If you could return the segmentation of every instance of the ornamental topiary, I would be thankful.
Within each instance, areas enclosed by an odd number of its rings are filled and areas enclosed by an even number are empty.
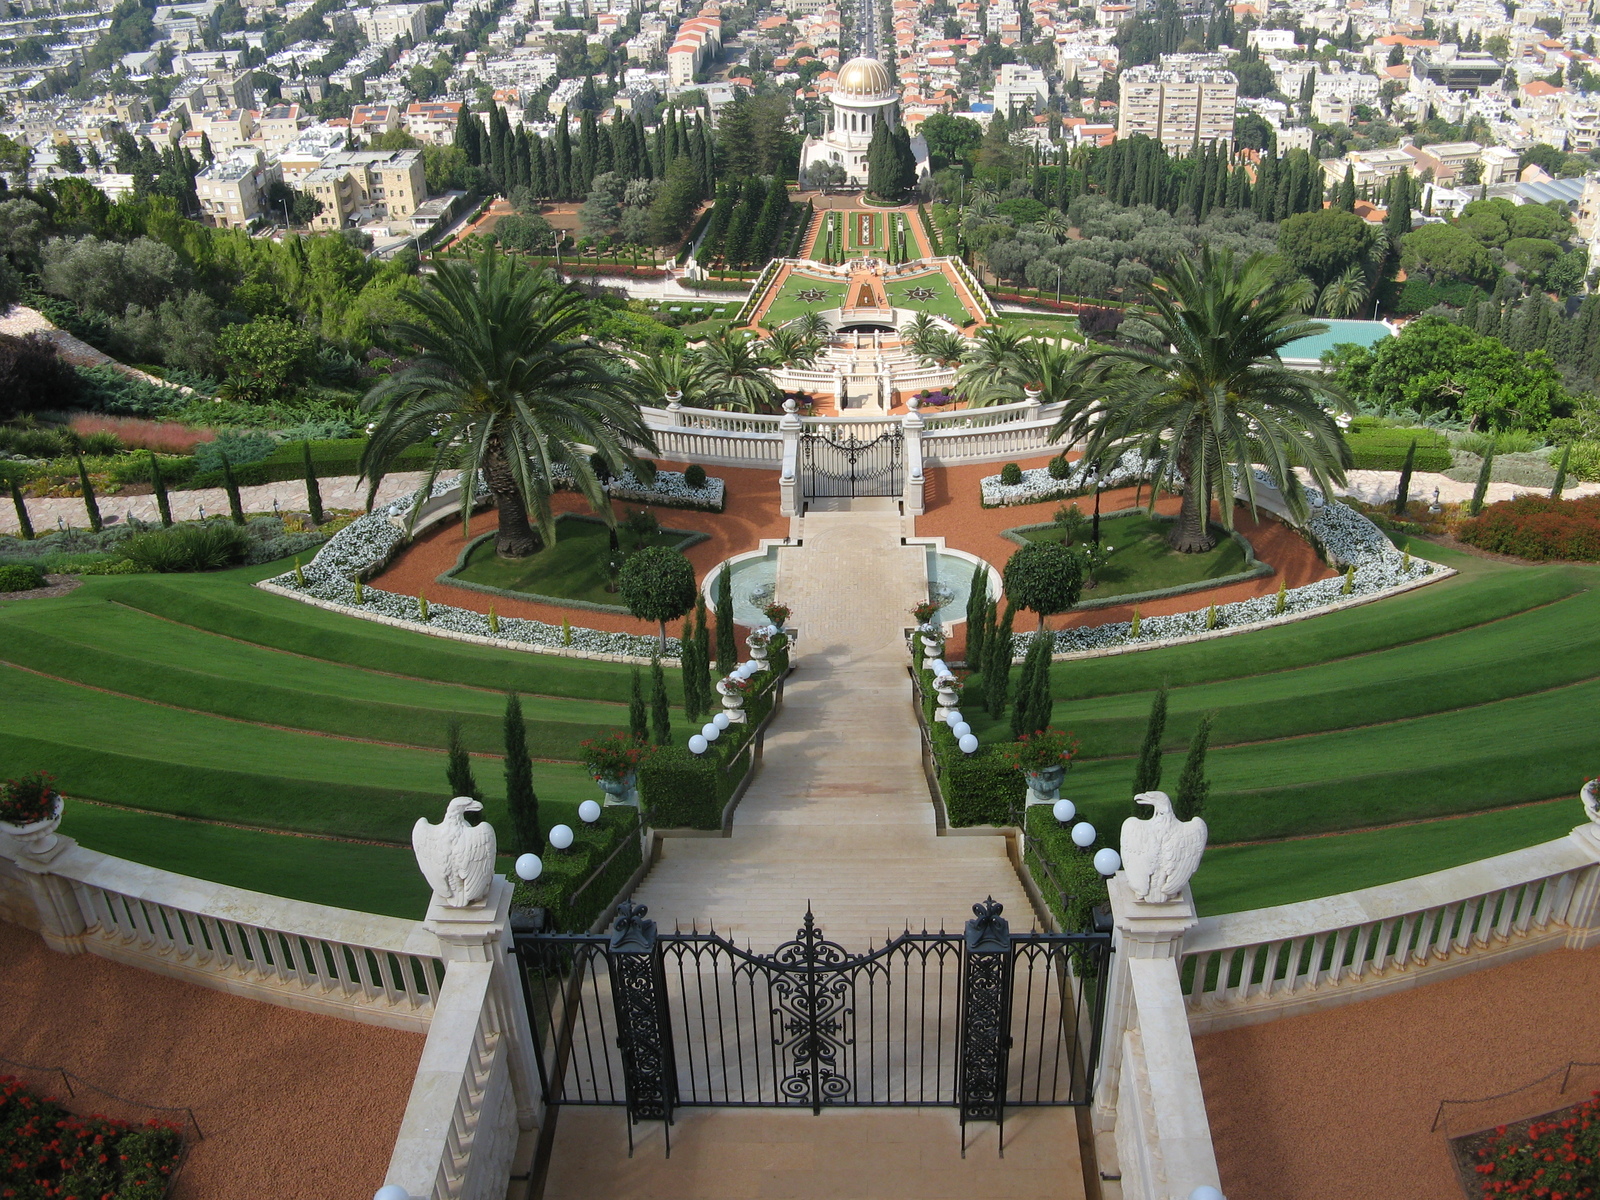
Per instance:
[[[1063,480],[1067,478],[1071,469],[1066,456],[1063,454],[1052,457],[1047,464],[1048,475],[1055,480]]]
[[[1000,473],[1001,483],[1006,486],[1019,486],[1023,481],[1022,471],[1019,465],[1015,463],[1006,463]]]
[[[705,486],[707,479],[706,470],[698,464],[690,464],[684,472],[684,480],[687,487],[698,490]]]
[[[629,555],[624,562],[619,579],[620,592],[631,614],[639,619],[656,621],[659,625],[661,654],[666,652],[666,621],[681,618],[694,605],[696,594],[694,570],[687,558],[677,551],[664,547],[646,547]]]
[[[1054,542],[1034,542],[1019,548],[1008,561],[1003,573],[1005,595],[1016,607],[1030,610],[1039,615],[1039,628],[1043,629],[1045,617],[1069,610],[1079,600],[1084,582],[1083,562],[1080,556],[1063,544]]]

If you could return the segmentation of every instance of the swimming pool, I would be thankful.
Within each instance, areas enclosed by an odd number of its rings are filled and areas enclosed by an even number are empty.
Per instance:
[[[1393,335],[1393,329],[1384,321],[1350,320],[1317,318],[1318,323],[1328,326],[1327,333],[1294,341],[1284,348],[1281,356],[1286,360],[1315,362],[1321,358],[1322,354],[1340,344],[1353,343],[1369,348],[1382,339]]]

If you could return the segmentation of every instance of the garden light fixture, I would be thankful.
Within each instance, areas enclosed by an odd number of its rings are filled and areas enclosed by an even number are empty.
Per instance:
[[[709,743],[715,742],[720,737],[721,729],[713,722],[708,722],[701,728],[700,735]]]
[[[708,743],[705,737],[699,734],[693,734],[688,741],[688,747],[691,752],[697,756],[704,754],[708,747]]]
[[[539,878],[542,873],[543,866],[542,861],[538,855],[531,853],[526,853],[519,856],[515,862],[515,871],[518,877],[526,881],[531,882]]]
[[[729,717],[723,712],[718,712],[712,717],[711,722],[719,731],[726,729],[730,723]]]
[[[579,819],[588,824],[592,824],[600,818],[602,810],[600,804],[593,800],[586,800],[579,805],[578,812]]]
[[[1053,816],[1060,825],[1064,827],[1073,821],[1076,815],[1076,809],[1074,803],[1066,798],[1060,798],[1053,803],[1052,810]]]
[[[1073,826],[1071,833],[1072,840],[1078,847],[1087,849],[1095,840],[1097,835],[1094,826],[1086,821],[1082,821]]]
[[[975,753],[979,747],[979,741],[976,736],[969,732],[959,738],[958,744],[961,751],[969,755]]]
[[[1096,852],[1093,859],[1093,865],[1098,873],[1108,878],[1116,874],[1121,867],[1121,860],[1117,850],[1107,847]]]
[[[951,727],[951,731],[958,740],[971,734],[972,732],[970,725],[966,721],[962,721]]]
[[[548,840],[551,847],[558,850],[566,850],[572,846],[574,838],[574,833],[570,826],[563,824],[558,824],[549,831]]]

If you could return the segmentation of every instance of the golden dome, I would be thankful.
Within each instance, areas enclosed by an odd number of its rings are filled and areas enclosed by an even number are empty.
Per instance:
[[[892,98],[896,92],[887,68],[877,59],[866,57],[857,57],[846,63],[840,70],[834,90],[837,95],[865,98]]]

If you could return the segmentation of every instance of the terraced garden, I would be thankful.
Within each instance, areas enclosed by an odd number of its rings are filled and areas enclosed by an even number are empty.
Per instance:
[[[631,667],[492,650],[357,621],[252,589],[250,582],[283,571],[282,563],[174,580],[145,576],[91,578],[65,598],[0,604],[0,691],[7,697],[0,739],[0,775],[40,768],[53,772],[67,796],[98,803],[70,803],[63,829],[86,845],[176,871],[327,903],[414,916],[426,902],[426,889],[411,860],[408,831],[419,814],[436,818],[447,795],[444,749],[450,720],[459,720],[490,819],[506,829],[500,752],[505,690],[521,692],[543,823],[576,822],[576,805],[599,794],[579,762],[579,741],[626,725]],[[689,733],[680,708],[673,715],[679,736]]]
[[[1214,841],[1194,885],[1204,912],[1230,911],[1376,884],[1506,851],[1559,835],[1582,817],[1572,798],[1593,764],[1600,688],[1600,570],[1579,566],[1520,567],[1497,564],[1415,542],[1410,550],[1458,568],[1462,575],[1402,597],[1276,629],[1187,646],[1055,665],[1053,725],[1076,732],[1083,750],[1063,789],[1097,827],[1113,833],[1129,813],[1135,761],[1156,689],[1164,679],[1170,688],[1162,777],[1167,790],[1175,789],[1189,740],[1202,713],[1216,713],[1207,767],[1212,790],[1205,813]],[[1008,741],[1009,721],[984,722],[974,730],[985,741]]]

